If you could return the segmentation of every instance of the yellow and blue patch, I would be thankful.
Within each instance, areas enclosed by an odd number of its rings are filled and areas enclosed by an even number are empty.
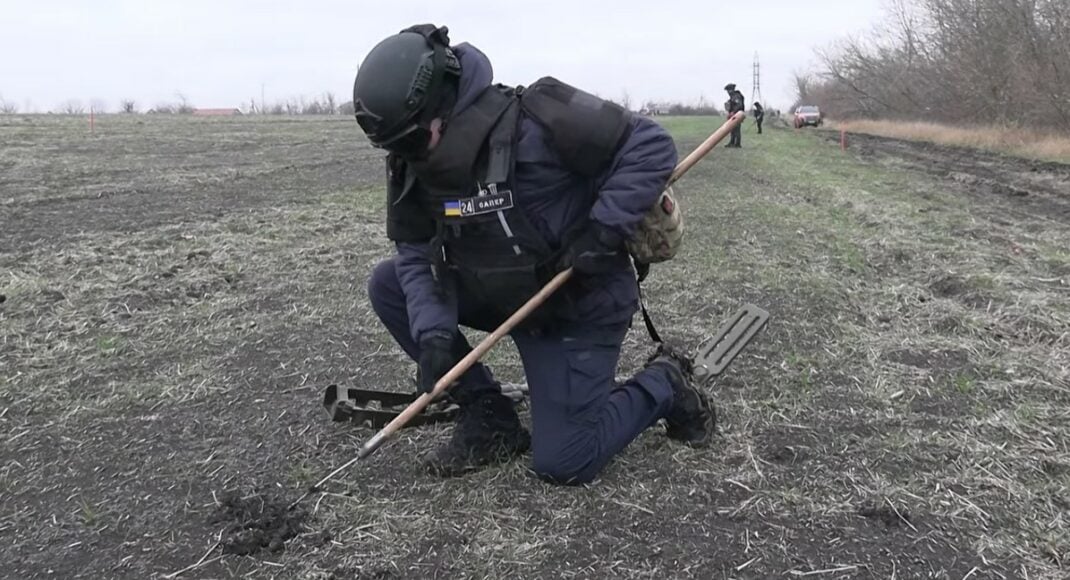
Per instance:
[[[485,195],[444,202],[444,216],[449,217],[471,217],[506,210],[513,208],[512,191],[506,190],[493,194]]]

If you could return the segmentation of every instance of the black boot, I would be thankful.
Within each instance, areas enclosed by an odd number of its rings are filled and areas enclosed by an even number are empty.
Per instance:
[[[657,366],[665,369],[668,373],[673,391],[673,404],[665,418],[667,436],[693,447],[700,447],[708,444],[716,430],[716,413],[706,394],[692,384],[693,370],[693,361],[663,343],[647,363],[647,367]]]
[[[431,473],[445,477],[457,476],[491,464],[505,463],[530,449],[530,434],[521,424],[512,401],[499,392],[483,390],[477,393],[465,392],[462,385],[457,385],[457,393],[451,393],[451,398],[461,407],[450,441],[437,449],[424,459],[424,464]]]

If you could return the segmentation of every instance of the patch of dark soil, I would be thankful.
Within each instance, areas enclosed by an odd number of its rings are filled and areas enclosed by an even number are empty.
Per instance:
[[[898,270],[900,266],[912,264],[916,259],[908,250],[900,248],[895,248],[887,250],[876,256],[871,261],[873,266],[880,271],[885,272]],[[874,227],[881,225],[880,222],[874,222]]]
[[[956,419],[970,415],[970,400],[964,396],[948,396],[924,395],[915,398],[909,403],[910,412],[952,419]]]
[[[890,504],[876,500],[871,500],[860,505],[858,509],[858,514],[866,518],[877,521],[884,524],[887,528],[893,528],[911,524],[911,519],[910,513],[904,508],[893,508]]]
[[[40,294],[43,302],[48,303],[53,303],[60,302],[66,299],[66,296],[60,291],[53,289],[44,289]]]
[[[969,365],[969,354],[959,349],[923,351],[911,349],[898,349],[885,354],[883,358],[888,361],[922,369],[942,371],[956,371]]]
[[[862,134],[851,134],[851,144],[866,162],[877,162],[887,159],[894,163],[932,176],[971,193],[977,199],[1027,217],[1044,221],[1056,220],[1065,223],[1070,222],[1070,165],[1018,158],[966,148],[945,146]],[[827,132],[826,138],[839,144],[839,133]]]
[[[1062,285],[1070,284],[1070,263],[1060,262],[1051,259],[1048,263],[1049,271],[1053,276],[1061,278],[1066,278],[1069,280],[1058,280],[1059,284]]]
[[[849,440],[847,441],[855,442],[874,437],[879,437],[882,433],[882,426],[870,421],[857,421],[855,422],[836,424],[831,424],[825,425],[834,433]]]
[[[258,545],[256,522],[267,536],[266,548],[272,547],[272,538],[287,543],[285,525],[301,524],[292,516],[272,525],[271,516],[287,506],[283,498],[263,493],[274,502],[243,504],[233,501],[213,511],[212,497],[234,489],[270,490],[301,453],[301,444],[295,448],[293,434],[307,428],[316,433],[323,421],[313,404],[306,404],[299,393],[279,394],[259,400],[239,397],[242,404],[235,404],[232,392],[176,404],[145,403],[129,407],[111,406],[106,413],[84,412],[67,419],[60,430],[52,420],[19,439],[19,445],[5,451],[4,459],[22,466],[12,494],[0,498],[0,503],[18,517],[12,520],[18,533],[0,552],[16,563],[12,578],[106,578],[115,577],[148,578],[159,572],[175,572],[193,563],[226,528],[226,536],[218,538],[235,546]],[[316,535],[303,533],[286,544],[287,551],[315,547]],[[243,559],[224,560],[223,567],[233,571],[252,566]],[[27,426],[44,422],[35,413]],[[320,440],[317,435],[304,446],[310,449]],[[90,518],[99,523],[91,527],[82,523]],[[22,417],[9,412],[6,421]],[[238,577],[219,573],[209,577]],[[226,522],[209,523],[222,516]],[[242,524],[253,526],[243,533]]]
[[[816,438],[812,433],[786,429],[772,429],[765,433],[761,434],[758,438],[761,443],[761,456],[772,463],[784,465],[796,465],[804,463],[813,457]]]
[[[312,580],[351,580],[355,579],[378,580],[388,580],[401,577],[396,568],[391,567],[388,563],[383,562],[379,562],[368,566],[353,567],[347,566],[339,566],[330,571],[324,572],[318,575],[312,576]]]
[[[954,314],[949,314],[936,319],[930,324],[930,328],[933,333],[945,336],[953,336],[961,334],[968,334],[969,328],[960,317]]]
[[[799,521],[790,538],[793,553],[791,575],[824,578],[963,578],[969,576],[979,578],[1006,578],[1005,573],[1020,564],[1010,559],[1001,561],[979,555],[970,546],[968,537],[957,531],[945,531],[943,524],[931,526],[913,522],[915,529],[900,520],[901,527],[874,525],[855,516],[844,516],[831,521]],[[789,577],[781,572],[757,577]],[[839,574],[826,573],[818,575],[814,573],[838,569]]]
[[[233,522],[224,532],[221,542],[224,554],[251,555],[264,550],[274,553],[284,550],[287,541],[306,531],[304,524],[308,514],[300,505],[291,510],[288,508],[292,500],[273,494],[255,494],[243,497],[235,492],[222,497],[212,519],[212,523]]]
[[[986,308],[995,302],[993,298],[984,292],[978,289],[977,285],[969,280],[953,275],[949,275],[940,278],[931,283],[928,288],[934,297],[948,299],[955,299],[967,306],[974,308]]]
[[[1045,460],[1041,462],[1041,469],[1050,476],[1059,477],[1070,475],[1070,464],[1069,464],[1055,460]]]
[[[333,382],[353,381],[357,386],[379,390],[408,390],[412,386],[404,383],[410,368],[406,363],[397,364],[401,372],[395,372],[391,365],[375,364],[351,355],[352,352],[375,353],[376,348],[367,335],[346,326],[332,323],[294,326],[288,334],[266,331],[252,333],[233,349],[221,366],[220,372],[230,380],[239,381],[249,377],[280,389],[291,389],[298,385],[321,385],[318,390]],[[346,344],[348,348],[325,354],[321,345],[337,341]],[[298,375],[281,369],[302,369]]]
[[[120,186],[103,195],[68,195],[58,198],[19,201],[0,215],[0,247],[23,248],[34,242],[57,243],[87,232],[124,232],[145,231],[165,225],[213,220],[227,213],[276,207],[285,202],[300,203],[303,192],[379,186],[383,181],[377,169],[378,156],[359,144],[350,142],[341,147],[318,147],[302,152],[303,157],[295,159],[292,152],[280,147],[263,149],[264,157],[258,160],[248,176],[240,171],[218,173],[215,167],[218,155],[202,145],[214,137],[210,132],[190,133],[188,142],[203,146],[192,152],[182,151],[171,139],[160,142],[159,158],[139,187]],[[168,174],[167,159],[185,160],[184,175],[200,173],[214,176],[208,183],[198,183],[194,177],[177,184],[151,176]],[[55,183],[55,188],[70,191],[78,186],[68,177]],[[108,147],[97,152],[102,166],[107,164]],[[100,181],[99,171],[87,178]],[[354,155],[368,162],[354,162]]]
[[[806,449],[801,447],[789,445],[785,445],[777,448],[769,448],[765,450],[765,454],[768,459],[774,462],[784,464],[793,464],[802,463],[809,459],[810,455]]]
[[[792,517],[787,514],[772,515],[743,524],[713,517],[699,520],[674,512],[673,506],[666,506],[655,516],[638,514],[630,522],[598,520],[584,522],[567,535],[567,543],[553,548],[549,559],[568,569],[602,572],[591,576],[612,577],[620,574],[614,562],[631,562],[633,576],[670,577],[724,577],[769,578],[815,576],[821,571],[840,571],[839,575],[827,573],[819,577],[912,578],[964,577],[972,573],[980,577],[1014,568],[1016,562],[985,560],[971,549],[968,535],[941,522],[918,521],[902,508],[873,504],[862,514],[865,520],[847,514],[831,518]],[[660,540],[651,541],[651,530],[659,530]]]
[[[929,287],[930,291],[936,296],[942,298],[950,298],[962,295],[969,291],[970,287],[965,280],[956,276],[945,276],[933,282]]]

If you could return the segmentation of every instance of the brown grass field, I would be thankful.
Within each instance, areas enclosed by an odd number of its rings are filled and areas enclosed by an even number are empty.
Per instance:
[[[703,451],[674,445],[656,428],[644,433],[590,487],[553,487],[530,476],[525,460],[453,480],[425,476],[416,458],[449,436],[445,426],[410,429],[291,513],[284,507],[312,483],[352,456],[372,430],[328,421],[319,403],[327,383],[408,390],[413,368],[379,324],[366,299],[365,276],[392,251],[384,235],[382,156],[365,143],[351,119],[102,117],[91,136],[83,118],[0,116],[0,578],[125,578],[542,578],[1065,579],[1070,568],[1070,166],[855,134],[845,154],[829,133],[774,128],[758,137],[748,121],[743,150],[717,150],[678,184],[689,236],[678,259],[655,267],[645,287],[655,318],[671,338],[694,348],[745,301],[765,307],[773,314],[767,329],[710,388],[722,419],[716,445]],[[685,153],[722,121],[710,118],[665,119]],[[491,353],[490,364],[503,380],[522,380],[516,352],[507,340]],[[626,340],[622,375],[639,367],[651,348],[639,323]]]
[[[908,122],[873,120],[856,120],[833,123],[833,127],[848,131],[907,140],[920,141],[947,146],[966,147],[1036,159],[1065,163],[1070,163],[1070,136],[1020,128],[994,127],[960,127],[924,122]]]

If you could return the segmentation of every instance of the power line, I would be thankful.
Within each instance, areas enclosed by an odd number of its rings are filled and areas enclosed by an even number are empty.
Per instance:
[[[758,53],[756,52],[754,57],[753,70],[751,103],[763,101],[760,86],[760,63]]]

